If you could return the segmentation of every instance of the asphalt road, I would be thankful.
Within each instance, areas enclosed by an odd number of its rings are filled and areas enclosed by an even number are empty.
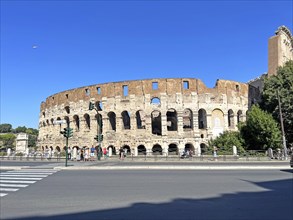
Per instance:
[[[240,219],[293,220],[293,176],[292,169],[286,170],[209,170],[205,171],[195,170],[191,171],[177,170],[61,170],[37,182],[1,198],[1,219],[40,219],[49,220],[68,219],[72,220],[79,219],[115,219],[158,219],[162,220],[167,219],[228,219],[235,220]]]

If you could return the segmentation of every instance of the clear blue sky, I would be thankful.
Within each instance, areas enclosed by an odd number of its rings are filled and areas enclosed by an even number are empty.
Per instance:
[[[216,79],[223,79],[246,82],[267,71],[267,64],[268,40],[281,25],[286,25],[292,32],[292,13],[293,9],[292,0],[286,1],[253,1],[120,1],[27,1],[1,0],[1,123],[9,123],[15,128],[19,126],[38,128],[38,120],[41,102],[51,95],[68,89],[101,83],[116,81],[155,78],[179,78],[184,77],[199,78],[209,87],[214,87]]]

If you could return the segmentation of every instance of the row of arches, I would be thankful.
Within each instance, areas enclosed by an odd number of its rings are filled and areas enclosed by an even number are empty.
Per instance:
[[[139,145],[135,148],[133,148],[126,144],[121,147],[126,153],[128,155],[134,155],[138,156],[143,155],[178,155],[181,153],[177,144],[176,143],[172,143],[168,145],[168,147],[164,149],[160,144],[155,144],[149,149],[147,149],[145,145],[141,144]],[[44,152],[49,151],[54,152],[58,152],[65,151],[65,147],[62,148],[62,149],[58,146],[54,148],[51,145],[50,147],[46,146],[42,146],[43,153]],[[110,145],[106,147],[110,153],[109,157],[110,156],[118,154],[120,147],[117,147],[113,145]],[[193,144],[191,143],[186,143],[183,150],[186,151],[190,151],[194,153],[197,152]],[[78,146],[74,146],[70,148],[73,150],[78,150],[82,148],[87,149],[91,148],[88,146],[84,146],[80,147]],[[205,143],[200,143],[202,144],[200,146],[203,152],[205,147],[206,149],[206,145]],[[97,145],[96,148],[97,150]]]
[[[131,113],[128,111],[122,111],[121,114],[122,129],[125,130],[131,129],[131,126],[136,126],[136,129],[146,129],[146,115],[143,110],[139,110],[135,112],[135,116],[131,118]],[[115,112],[112,111],[107,113],[107,118],[104,120],[101,114],[95,114],[95,120],[99,128],[101,133],[103,129],[103,121],[108,123],[107,130],[117,131],[117,117]],[[162,114],[160,110],[155,110],[150,113],[151,122],[151,126],[152,134],[162,135]],[[167,126],[167,131],[178,131],[178,112],[172,108],[167,110],[166,114]],[[182,113],[182,122],[183,130],[190,130],[194,128],[194,112],[190,109],[184,109]],[[81,122],[82,121],[87,129],[91,129],[91,123],[92,121],[90,115],[86,113],[81,119],[77,114],[73,116],[72,121],[77,131],[80,130]],[[207,113],[205,109],[200,109],[197,113],[197,117],[198,129],[205,129],[208,127],[207,118]],[[229,109],[227,113],[228,128],[234,128],[236,125],[235,118],[235,114],[233,110]],[[43,127],[48,126],[54,124],[54,119],[43,121]],[[240,109],[237,113],[237,124],[242,120],[243,114]],[[69,126],[71,121],[69,117],[65,115],[64,119]],[[131,120],[135,120],[135,124],[131,124]],[[218,110],[223,115],[225,114],[220,110]],[[61,120],[60,116],[56,120]]]

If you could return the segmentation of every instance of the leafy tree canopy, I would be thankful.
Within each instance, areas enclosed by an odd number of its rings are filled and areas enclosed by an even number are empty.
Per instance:
[[[278,90],[279,94],[281,105],[283,119],[286,136],[287,141],[292,144],[293,142],[293,61],[289,61],[282,67],[278,68],[276,76],[272,76],[265,80],[264,84],[264,88],[262,94],[262,99],[261,108],[267,111],[272,114],[276,121],[280,121],[280,118],[277,93]]]
[[[260,107],[254,104],[248,113],[246,122],[243,126],[242,124],[240,129],[241,135],[245,141],[248,150],[266,150],[269,148],[275,149],[281,146],[281,132],[277,122],[274,119],[272,115],[260,109]]]
[[[8,133],[12,131],[12,125],[10,124],[0,124],[0,133]]]
[[[209,147],[211,150],[213,146],[216,146],[218,149],[218,153],[220,154],[224,154],[231,155],[233,152],[233,146],[236,146],[237,148],[238,154],[240,154],[244,152],[244,147],[243,149],[244,144],[244,140],[241,138],[240,133],[241,132],[235,131],[225,131],[224,133],[220,134],[217,138],[210,141],[209,143]]]
[[[18,126],[18,127],[14,129],[14,133],[26,133],[27,128],[24,126]]]
[[[6,149],[9,148],[15,148],[15,140],[16,138],[14,134],[8,133],[10,134],[1,134],[0,137],[0,143],[1,147],[6,148]]]

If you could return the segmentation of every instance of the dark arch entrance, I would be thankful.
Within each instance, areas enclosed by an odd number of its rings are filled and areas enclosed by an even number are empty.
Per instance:
[[[146,155],[146,149],[144,145],[140,145],[137,147],[138,153],[138,155]]]
[[[152,149],[153,155],[162,155],[162,149],[161,145],[157,144],[155,144]]]
[[[176,144],[170,144],[168,150],[168,154],[171,155],[178,155],[178,148]]]

